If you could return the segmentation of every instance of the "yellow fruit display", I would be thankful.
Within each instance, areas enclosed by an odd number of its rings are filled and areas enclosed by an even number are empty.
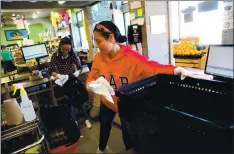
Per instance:
[[[198,51],[196,47],[190,43],[188,42],[190,41],[185,40],[181,40],[181,43],[179,44],[174,44],[173,47],[173,51],[174,55],[179,56],[198,56],[202,54],[207,54],[208,50],[208,47],[207,47],[203,50]]]

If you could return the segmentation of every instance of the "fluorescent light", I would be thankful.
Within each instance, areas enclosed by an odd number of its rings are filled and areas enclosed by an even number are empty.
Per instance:
[[[58,1],[58,5],[59,3],[60,5],[65,3],[67,1]]]
[[[38,15],[34,13],[32,16],[32,17],[34,20],[37,16]]]

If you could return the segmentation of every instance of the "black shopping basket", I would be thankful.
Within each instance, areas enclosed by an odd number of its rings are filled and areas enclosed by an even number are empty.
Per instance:
[[[118,106],[120,118],[125,119],[128,123],[128,127],[130,135],[133,141],[133,145],[137,152],[144,153],[174,153],[207,152],[233,152],[233,136],[234,132],[233,125],[233,84],[217,81],[211,81],[188,78],[184,80],[180,80],[180,77],[171,75],[159,74],[131,84],[117,90],[116,94],[119,98]]]

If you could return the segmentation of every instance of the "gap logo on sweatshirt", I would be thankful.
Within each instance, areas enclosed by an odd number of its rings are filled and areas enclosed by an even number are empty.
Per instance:
[[[115,76],[114,75],[110,75],[110,81],[109,82],[111,86],[115,89],[117,89],[118,88],[115,80],[116,80]],[[118,77],[121,82],[121,87],[128,85],[128,79],[129,78],[120,76]],[[105,76],[104,75],[100,75],[103,76],[105,79]]]

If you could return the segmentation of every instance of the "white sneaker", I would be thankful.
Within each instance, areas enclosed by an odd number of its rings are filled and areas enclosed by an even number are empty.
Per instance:
[[[108,145],[104,151],[101,151],[98,147],[98,149],[96,153],[97,154],[101,154],[106,153],[106,152],[108,148]]]
[[[128,152],[126,153],[131,154],[136,154],[135,150],[133,148],[126,151]]]
[[[86,127],[89,129],[93,127],[92,126],[89,120],[85,120]]]
[[[78,121],[75,121],[76,125],[79,127]]]

